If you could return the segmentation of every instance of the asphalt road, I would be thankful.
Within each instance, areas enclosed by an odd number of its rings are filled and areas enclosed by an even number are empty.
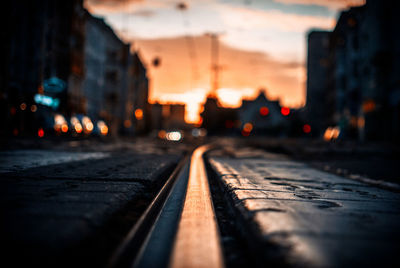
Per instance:
[[[13,150],[0,151],[0,205],[2,220],[1,233],[4,255],[1,261],[16,266],[28,265],[54,266],[100,266],[104,265],[112,250],[139,217],[187,150],[187,145],[159,143],[145,139],[130,141],[122,141],[105,143],[98,141],[75,141],[56,143],[50,141],[39,144],[30,144],[26,142]]]

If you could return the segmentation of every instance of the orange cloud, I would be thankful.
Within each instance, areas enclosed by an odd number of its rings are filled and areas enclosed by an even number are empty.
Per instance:
[[[135,49],[139,50],[149,67],[151,82],[150,100],[154,102],[157,100],[182,102],[193,105],[203,102],[205,98],[199,98],[197,93],[209,91],[211,78],[210,70],[211,62],[211,42],[208,36],[197,36],[192,39],[196,53],[196,57],[190,60],[186,37],[155,39],[139,39],[133,41]],[[257,91],[260,87],[267,88],[268,95],[273,98],[280,98],[284,105],[297,106],[303,105],[305,96],[304,87],[305,71],[304,64],[299,62],[288,62],[280,61],[260,52],[253,52],[237,49],[220,42],[219,51],[219,62],[221,66],[220,81],[220,87],[219,94],[224,104],[229,105],[237,105],[237,99],[244,95],[248,96],[250,91]],[[149,64],[156,57],[160,57],[161,63],[160,67],[153,67]],[[191,120],[195,121],[195,115],[191,115]],[[229,97],[229,89],[233,94]],[[198,92],[194,95],[190,92]],[[198,96],[191,99],[190,96]]]
[[[310,5],[314,5],[323,6],[327,7],[331,9],[341,9],[346,8],[352,6],[357,6],[365,4],[366,0],[275,0],[275,2],[278,2],[286,4],[291,4]]]
[[[321,16],[316,16],[293,14],[285,13],[278,10],[262,10],[239,7],[224,7],[219,10],[226,25],[231,27],[240,28],[245,30],[264,29],[276,29],[293,32],[304,32],[313,27],[326,28],[326,29],[334,27],[335,20],[332,18]],[[291,2],[296,0],[287,0]]]
[[[84,3],[85,8],[86,8],[91,12],[95,10],[96,12],[105,13],[109,13],[120,12],[124,10],[132,4],[142,3],[145,0],[85,0]]]

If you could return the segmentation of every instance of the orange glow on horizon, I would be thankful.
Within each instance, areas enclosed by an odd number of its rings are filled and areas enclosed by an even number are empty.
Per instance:
[[[190,123],[196,123],[200,120],[199,116],[201,108],[209,92],[210,84],[210,42],[209,37],[201,36],[194,36],[193,41],[196,45],[198,55],[205,55],[196,59],[198,77],[194,79],[187,56],[186,41],[183,36],[178,37],[151,39],[135,39],[135,49],[139,50],[142,59],[148,67],[150,82],[149,100],[151,104],[157,102],[162,104],[169,103],[181,103],[186,104],[185,122]],[[305,104],[304,83],[306,79],[305,65],[301,62],[294,62],[290,59],[276,59],[260,52],[250,51],[234,48],[228,45],[221,38],[220,47],[220,64],[227,67],[222,70],[219,83],[221,86],[215,93],[222,107],[237,108],[241,105],[242,99],[251,99],[256,96],[260,87],[267,87],[268,96],[274,99],[280,99],[283,105],[293,107],[301,107]],[[155,69],[150,63],[156,57],[161,57],[163,64]]]
[[[208,92],[206,89],[198,88],[193,90],[178,94],[168,94],[168,93],[160,95],[158,98],[150,98],[149,101],[151,103],[170,104],[185,104],[185,122],[189,124],[194,124],[198,125],[202,123],[202,119],[200,118],[200,114],[204,109],[203,104],[205,103]],[[255,89],[251,88],[236,89],[232,88],[221,88],[217,90],[217,96],[219,103],[222,107],[229,108],[239,108],[241,105],[243,99],[254,99],[257,95],[259,91]]]
[[[267,87],[269,96],[280,100],[283,107],[299,108],[305,104],[305,87],[306,75],[304,34],[312,28],[332,29],[336,23],[335,15],[301,12],[289,12],[287,5],[300,4],[304,7],[317,5],[335,11],[348,7],[348,1],[295,0],[274,0],[283,8],[260,5],[239,5],[233,1],[228,1],[222,5],[217,1],[196,1],[188,7],[184,18],[191,27],[183,28],[181,18],[175,18],[179,12],[171,1],[145,1],[141,0],[125,1],[105,1],[85,0],[84,5],[91,12],[106,19],[106,20],[123,41],[132,43],[132,51],[138,51],[146,67],[150,85],[149,94],[149,102],[186,104],[185,121],[189,123],[199,123],[201,110],[210,86],[211,46],[209,37],[202,33],[214,31],[223,32],[218,47],[218,64],[221,68],[218,84],[223,87],[215,92],[222,107],[238,108],[244,96],[244,89],[256,92],[260,86]],[[365,0],[349,1],[356,5],[364,4]],[[267,116],[268,112],[264,109],[260,116]],[[38,91],[43,93],[43,86],[39,86]],[[162,64],[153,64],[156,58]],[[164,27],[166,20],[169,27]],[[373,106],[367,105],[367,110]]]
[[[179,94],[163,94],[158,98],[149,99],[150,103],[171,104],[185,104],[185,122],[189,124],[194,124],[199,125],[201,122],[200,113],[204,110],[203,106],[206,100],[207,92],[205,89],[198,89]],[[232,88],[222,88],[217,90],[217,96],[219,104],[223,107],[228,108],[238,108],[242,105],[242,100],[251,100],[256,98],[259,93],[259,89],[245,88],[240,90]],[[262,116],[265,116],[269,114],[269,108],[262,106],[259,111]],[[281,113],[286,116],[290,114],[290,108],[282,106]]]

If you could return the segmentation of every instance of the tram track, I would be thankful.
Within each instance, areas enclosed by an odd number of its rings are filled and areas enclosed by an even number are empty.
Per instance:
[[[203,157],[204,153],[211,149],[211,145],[203,145],[194,150],[191,155],[184,158],[178,165],[154,199],[138,221],[131,229],[114,252],[107,266],[114,267],[224,267],[224,262],[218,226]]]

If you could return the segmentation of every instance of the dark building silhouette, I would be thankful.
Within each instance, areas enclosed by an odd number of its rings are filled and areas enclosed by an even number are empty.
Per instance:
[[[3,41],[4,55],[1,71],[1,97],[6,106],[1,117],[6,127],[3,134],[12,134],[17,135],[31,133],[46,122],[46,115],[53,110],[68,112],[67,97],[67,88],[65,87],[58,92],[48,90],[44,85],[47,79],[56,78],[66,84],[70,78],[74,81],[82,80],[83,72],[81,56],[83,47],[83,34],[81,24],[83,12],[82,0],[66,1],[53,1],[47,0],[29,1],[19,0],[6,3],[4,12],[6,24]],[[61,104],[56,108],[50,108],[34,103],[34,95],[38,93],[42,93],[59,100]],[[37,104],[37,109],[31,106]],[[71,78],[71,69],[74,76]]]
[[[336,123],[340,128],[342,133],[342,137],[356,139],[359,137],[359,126],[362,122],[360,111],[362,100],[363,76],[361,72],[361,68],[363,60],[363,52],[367,43],[363,42],[362,37],[361,23],[365,17],[365,6],[355,7],[341,13],[335,28],[331,36],[331,61],[332,67],[331,72],[331,80],[329,86],[329,92],[334,92],[336,97],[335,101],[336,105],[335,114]]]
[[[102,18],[95,17],[87,12],[86,27],[85,56],[84,54],[86,75],[84,82],[83,90],[81,94],[85,103],[84,113],[86,113],[94,120],[103,119],[110,127],[110,134],[116,136],[123,128],[127,101],[133,102],[133,96],[128,97],[129,78],[133,73],[128,71],[131,63],[130,54],[130,45],[125,43],[118,37],[110,26],[104,22]],[[133,117],[133,113],[131,113],[131,120]]]
[[[128,91],[129,97],[127,98],[128,102],[132,99],[132,105],[127,104],[125,112],[125,116],[126,120],[129,120],[130,116],[136,112],[136,114],[141,110],[143,114],[141,119],[136,116],[133,118],[134,122],[134,132],[141,134],[148,133],[151,129],[151,106],[148,101],[149,89],[149,81],[147,75],[147,70],[140,57],[139,52],[136,52],[130,56],[130,62],[128,84],[129,82]]]
[[[383,140],[397,140],[400,135],[400,27],[400,18],[398,14],[400,7],[399,1],[379,0],[368,0],[365,6],[365,14],[360,23],[360,29],[362,37],[362,51],[361,74],[363,78],[363,84],[361,92],[362,100],[360,117],[364,123],[360,125],[361,137],[372,140],[376,139]]]
[[[228,108],[222,107],[219,103],[218,99],[214,95],[208,96],[204,105],[204,109],[201,115],[202,120],[201,127],[206,129],[208,134],[211,135],[222,134],[226,134],[233,133],[235,128],[237,128],[240,123],[238,125],[238,113],[237,109],[232,108]]]
[[[332,123],[334,99],[333,92],[330,88],[329,84],[330,59],[330,54],[329,45],[331,33],[326,31],[311,31],[308,35],[307,64],[307,93],[306,100],[307,104],[305,112],[306,114],[306,121],[311,125],[312,131],[312,135],[318,137],[322,135],[324,130]]]
[[[188,128],[188,126],[185,121],[185,110],[186,104],[164,104],[156,103],[151,105],[151,115],[152,129],[157,130],[184,130]]]
[[[260,90],[259,94],[255,99],[251,100],[242,100],[242,104],[239,110],[239,118],[241,125],[242,132],[245,128],[246,124],[251,124],[252,128],[250,132],[258,135],[287,135],[290,123],[291,112],[289,108],[285,108],[288,114],[283,116],[282,112],[282,108],[278,100],[269,100],[266,96],[264,91]]]
[[[1,135],[35,135],[40,127],[53,131],[55,114],[62,114],[68,122],[70,116],[89,116],[93,121],[102,120],[106,122],[112,135],[146,132],[149,128],[148,81],[146,69],[137,53],[130,54],[130,44],[124,43],[104,20],[93,16],[83,8],[83,0],[63,1],[40,0],[36,1],[18,0],[5,4],[5,21],[8,26],[3,33],[2,49],[4,58],[1,63],[0,84],[1,119],[2,126]],[[134,113],[138,109],[142,112],[141,117]],[[38,102],[37,95],[43,100]]]
[[[257,135],[286,136],[301,134],[301,125],[298,127],[299,131],[292,131],[296,122],[294,122],[293,111],[287,107],[282,107],[278,100],[268,100],[263,89],[261,89],[257,97],[253,99],[246,99],[242,100],[241,106],[237,108],[231,108],[221,107],[217,98],[213,96],[208,97],[204,105],[204,109],[201,115],[202,119],[202,123],[201,127],[206,129],[210,135],[240,135],[244,136]]]
[[[310,32],[308,43],[308,59],[307,102],[306,106],[307,114],[307,119],[313,127],[314,132],[317,127],[319,137],[326,127],[335,125],[340,127],[340,137],[363,140],[389,140],[396,141],[400,135],[400,33],[398,12],[400,3],[391,1],[368,0],[365,6],[351,8],[340,13],[337,24],[333,32]],[[320,40],[329,38],[328,47]],[[316,87],[323,93],[318,98]],[[319,67],[318,59],[323,59]]]

